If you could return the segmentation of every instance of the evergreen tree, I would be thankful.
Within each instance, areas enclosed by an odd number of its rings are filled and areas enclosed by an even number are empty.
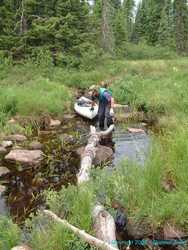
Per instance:
[[[138,39],[140,40],[144,39],[149,45],[153,45],[157,44],[158,40],[158,31],[160,24],[163,6],[164,6],[165,0],[143,0],[140,5],[138,9],[136,17],[135,30]]]
[[[148,21],[148,0],[142,0],[142,2],[140,2],[137,9],[135,21],[134,28],[134,32],[133,37],[134,35],[134,40],[137,42],[144,40],[146,40],[147,35]]]
[[[119,9],[116,13],[116,15],[114,19],[114,26],[113,24],[114,29],[115,45],[116,52],[119,54],[121,54],[125,48],[126,44],[126,43],[128,40],[128,35],[125,24],[125,18],[124,14],[123,9]]]
[[[99,46],[106,52],[112,54],[114,53],[115,42],[114,31],[114,27],[115,19],[119,5],[120,2],[116,0],[96,0],[94,1],[93,14],[93,21],[95,28],[96,33]]]
[[[175,25],[176,43],[177,52],[180,54],[182,54],[186,52],[188,45],[188,17],[187,4],[187,0],[174,0],[174,7]]]
[[[158,32],[158,40],[160,45],[164,46],[168,46],[173,48],[174,46],[175,41],[174,34],[174,22],[173,9],[173,5],[171,0],[166,0],[165,3],[164,8],[163,8],[161,17],[160,26]]]

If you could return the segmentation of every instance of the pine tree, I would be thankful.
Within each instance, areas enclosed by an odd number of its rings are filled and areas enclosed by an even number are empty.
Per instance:
[[[113,54],[114,52],[115,41],[114,32],[114,23],[116,10],[118,9],[118,2],[115,0],[95,0],[93,6],[93,15],[92,13],[93,18],[93,22],[95,29],[96,36],[98,43],[99,47],[100,47],[107,53]]]
[[[175,44],[174,31],[174,20],[173,5],[171,0],[166,0],[165,3],[164,8],[163,8],[161,17],[160,26],[158,32],[158,40],[160,45],[162,46],[166,46],[174,48]]]
[[[188,16],[187,5],[187,1],[185,0],[180,0],[182,1],[176,0],[174,0],[174,7],[175,25],[176,43],[177,52],[180,54],[182,54],[186,52],[188,45]]]
[[[137,42],[144,40],[146,40],[147,35],[148,21],[148,0],[142,0],[142,2],[140,2],[138,6],[135,20],[134,29],[134,40]]]
[[[128,35],[125,24],[125,18],[124,14],[123,9],[119,9],[116,13],[116,17],[115,15],[113,26],[114,30],[115,46],[116,52],[117,54],[121,54],[125,48],[126,44],[126,43],[128,40]]]
[[[143,0],[140,5],[138,9],[136,17],[135,30],[138,39],[140,40],[144,39],[149,45],[153,45],[157,44],[158,40],[158,31],[160,24],[162,11],[164,4],[165,0]]]

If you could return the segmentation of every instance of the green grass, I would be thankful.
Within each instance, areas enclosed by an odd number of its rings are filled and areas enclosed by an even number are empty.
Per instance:
[[[17,225],[13,224],[13,223],[10,219],[1,216],[0,219],[0,249],[3,250],[10,250],[10,249],[18,244],[19,244],[21,235],[20,232],[20,230]]]
[[[150,154],[143,169],[126,161],[122,162],[112,174],[107,174],[105,170],[98,169],[92,172],[92,180],[79,188],[70,186],[57,193],[52,191],[47,192],[47,199],[50,209],[73,224],[93,234],[91,214],[92,208],[98,199],[112,214],[111,203],[113,199],[119,200],[127,209],[129,217],[136,221],[145,219],[156,228],[168,222],[175,224],[186,231],[188,230],[188,195],[188,173],[187,169],[188,141],[188,83],[188,58],[179,58],[175,60],[150,60],[128,61],[117,61],[109,60],[90,71],[77,70],[67,70],[59,68],[38,68],[30,64],[11,67],[9,71],[5,70],[0,79],[0,119],[5,125],[7,117],[17,113],[23,115],[38,115],[44,112],[58,115],[69,110],[76,88],[86,88],[103,80],[112,80],[111,88],[116,100],[123,104],[129,103],[136,109],[142,106],[146,112],[158,117],[157,128],[160,134],[151,134],[152,145]],[[59,225],[50,223],[48,226],[36,227],[33,218],[33,227],[30,242],[34,250],[53,249],[63,250],[74,249],[87,249],[86,245]],[[169,192],[165,192],[162,182],[170,178],[176,187]]]

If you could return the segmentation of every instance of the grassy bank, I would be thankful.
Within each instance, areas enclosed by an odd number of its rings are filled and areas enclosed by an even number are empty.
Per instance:
[[[111,204],[114,199],[119,200],[126,209],[128,217],[135,221],[140,221],[144,220],[155,229],[162,226],[168,222],[188,232],[188,195],[188,175],[187,166],[188,144],[188,120],[187,116],[188,108],[188,75],[187,71],[188,65],[188,58],[173,60],[137,61],[108,61],[92,71],[67,71],[56,67],[47,72],[45,67],[40,68],[30,65],[11,66],[9,71],[4,70],[4,74],[1,78],[0,90],[1,104],[0,109],[2,114],[14,115],[15,113],[26,114],[38,114],[45,112],[56,114],[62,113],[70,105],[75,89],[79,87],[83,88],[105,79],[113,79],[111,86],[116,100],[121,103],[128,103],[136,109],[142,108],[147,113],[158,117],[158,126],[161,133],[152,136],[152,147],[144,168],[125,161],[120,164],[112,174],[107,175],[105,169],[93,170],[91,181],[79,188],[71,186],[57,193],[50,191],[46,193],[47,198],[50,209],[73,224],[92,234],[91,210],[97,199],[104,204],[109,211],[114,214]],[[44,250],[86,249],[87,245],[80,241],[74,236],[59,225],[48,222],[40,215],[29,222],[31,234],[27,239],[35,250]],[[165,185],[171,182],[170,189],[167,191]]]

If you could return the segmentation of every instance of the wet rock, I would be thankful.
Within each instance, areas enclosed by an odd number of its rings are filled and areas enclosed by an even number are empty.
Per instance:
[[[60,126],[61,125],[61,121],[57,120],[55,120],[51,119],[50,122],[50,128],[56,128]]]
[[[60,139],[62,143],[62,145],[71,144],[76,143],[76,138],[74,136],[67,134],[62,134],[61,136],[60,134]]]
[[[9,147],[13,146],[13,142],[11,141],[2,141],[1,144],[1,146],[5,148],[9,148]]]
[[[0,198],[4,192],[5,192],[6,188],[5,186],[1,185],[0,186]]]
[[[0,156],[5,155],[7,151],[6,150],[4,147],[0,146]]]
[[[42,161],[43,157],[43,152],[40,150],[21,150],[17,149],[15,150],[11,150],[9,154],[5,157],[5,160],[26,165],[36,165],[40,163]]]
[[[56,132],[58,131],[50,130],[42,130],[40,131],[39,132],[39,136],[48,136],[54,134],[58,133]]]
[[[29,148],[32,150],[40,150],[44,147],[43,146],[40,142],[36,141],[34,141],[29,144]]]
[[[163,230],[164,236],[164,240],[177,239],[177,238],[180,239],[185,237],[186,236],[184,232],[181,231],[174,226],[171,225],[167,223],[167,224],[164,225]]]
[[[1,177],[9,173],[10,171],[8,168],[4,167],[0,167],[0,177]]]
[[[14,150],[19,149],[23,149],[21,146],[17,145],[16,145],[11,149]]]
[[[144,129],[138,128],[128,128],[128,132],[133,133],[145,133]]]
[[[109,147],[104,146],[100,145],[97,148],[96,152],[96,156],[94,160],[94,165],[100,165],[108,161],[112,160],[113,156],[113,150]],[[81,147],[76,150],[76,153],[81,157],[84,152],[85,147]]]
[[[29,246],[25,245],[22,245],[14,247],[10,250],[32,250]]]
[[[62,117],[66,120],[71,120],[75,118],[77,116],[74,114],[66,114]]]
[[[3,196],[4,191],[5,193],[6,187],[1,185],[0,186],[0,215],[6,215],[7,213],[7,209],[4,197]]]
[[[19,134],[16,134],[12,135],[8,136],[7,135],[6,140],[14,141],[12,142],[19,142],[17,143],[21,142],[19,143],[26,141],[27,140],[26,136]]]
[[[10,124],[14,124],[18,122],[13,118],[11,119],[6,123]]]

